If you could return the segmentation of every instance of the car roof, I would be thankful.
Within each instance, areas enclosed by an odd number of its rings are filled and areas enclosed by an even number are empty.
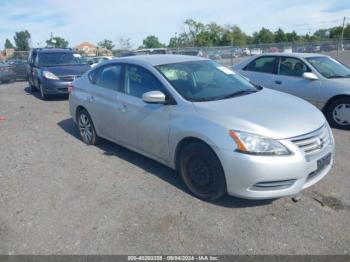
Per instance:
[[[73,52],[73,50],[69,48],[36,48],[34,49],[36,52],[51,53],[68,52]]]
[[[326,56],[326,55],[315,53],[287,53],[278,52],[274,53],[265,53],[258,55],[261,56],[284,56],[291,57],[306,58],[320,56]]]
[[[179,63],[184,62],[209,60],[207,59],[195,56],[178,55],[172,54],[158,54],[160,55],[154,54],[156,55],[141,55],[125,57],[109,60],[112,61],[120,61],[138,63],[146,63],[151,65],[154,66],[166,64]]]

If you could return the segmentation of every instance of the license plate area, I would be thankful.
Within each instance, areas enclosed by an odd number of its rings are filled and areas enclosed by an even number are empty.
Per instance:
[[[329,154],[328,154],[322,158],[318,160],[317,161],[317,172],[322,170],[331,163],[332,155],[330,152]]]
[[[317,161],[317,169],[313,172],[308,175],[307,180],[313,179],[314,178],[327,166],[331,163],[332,155],[331,153],[330,153],[325,156]]]

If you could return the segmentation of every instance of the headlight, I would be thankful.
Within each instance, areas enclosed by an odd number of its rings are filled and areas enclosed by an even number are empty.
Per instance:
[[[291,153],[286,147],[276,140],[253,134],[243,132],[239,131],[234,131],[230,130],[230,136],[233,138],[237,145],[236,151],[249,154],[260,155],[274,155],[278,156],[285,155],[290,155]]]
[[[43,71],[43,76],[48,79],[55,80],[59,80],[59,79],[56,75],[51,72],[47,71]]]

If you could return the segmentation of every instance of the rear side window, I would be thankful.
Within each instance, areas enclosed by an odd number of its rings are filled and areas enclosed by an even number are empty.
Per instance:
[[[266,73],[274,73],[277,59],[278,58],[269,56],[267,57],[261,57],[254,60],[247,65],[244,69],[244,70],[248,71],[252,71]]]
[[[89,77],[91,82],[96,85],[113,90],[119,91],[120,87],[121,73],[122,66],[118,64],[111,64],[113,65],[108,65],[98,68],[90,73]]]
[[[145,69],[141,67],[132,65],[127,65],[126,67],[124,85],[124,93],[136,97],[141,98],[144,93],[151,91],[160,91],[164,92],[163,86],[160,82],[152,73]]]
[[[302,77],[303,73],[307,72],[311,72],[310,68],[303,62],[300,60],[296,58],[286,57],[281,57],[278,74],[281,75],[298,77]]]

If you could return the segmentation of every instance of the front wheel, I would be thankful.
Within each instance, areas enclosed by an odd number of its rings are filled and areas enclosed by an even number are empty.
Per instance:
[[[44,89],[41,83],[39,81],[38,85],[39,85],[40,96],[42,100],[45,100],[49,97],[47,96],[49,95],[45,94]]]
[[[338,99],[334,101],[330,104],[326,113],[327,118],[331,126],[336,128],[350,130],[350,97],[344,97]]]
[[[37,90],[34,84],[33,85],[31,81],[30,80],[29,76],[28,75],[27,78],[29,86],[31,92],[33,92],[37,91]]]
[[[93,145],[98,144],[99,140],[99,138],[94,127],[94,125],[89,114],[85,109],[81,109],[78,114],[78,126],[81,139],[88,145]]]
[[[192,193],[199,198],[206,200],[215,200],[223,196],[226,192],[226,182],[224,172],[219,159],[215,153],[210,147],[203,143],[197,142],[199,143],[193,143],[185,147],[180,154],[180,164],[179,162],[180,173],[183,180]]]

